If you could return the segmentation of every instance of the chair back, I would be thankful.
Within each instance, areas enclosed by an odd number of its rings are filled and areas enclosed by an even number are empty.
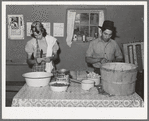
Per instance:
[[[123,44],[123,49],[125,62],[128,63],[136,64],[138,67],[138,71],[142,71],[144,68],[144,42],[132,42],[134,43],[129,43]]]

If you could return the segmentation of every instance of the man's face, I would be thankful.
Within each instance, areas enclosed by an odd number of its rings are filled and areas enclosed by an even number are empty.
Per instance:
[[[107,42],[109,41],[112,35],[112,31],[108,29],[106,29],[106,30],[102,32],[102,36],[101,36],[104,41]]]

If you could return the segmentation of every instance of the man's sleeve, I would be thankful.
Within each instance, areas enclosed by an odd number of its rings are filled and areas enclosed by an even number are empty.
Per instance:
[[[90,42],[88,50],[86,52],[86,57],[92,57],[93,53],[93,47],[92,42]]]
[[[116,42],[116,50],[115,55],[116,59],[123,59],[123,57],[122,53],[118,44]]]

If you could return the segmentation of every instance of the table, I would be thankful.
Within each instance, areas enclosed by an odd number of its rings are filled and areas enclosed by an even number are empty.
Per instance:
[[[136,93],[133,94],[128,96],[113,96],[98,94],[92,94],[91,92],[82,90],[80,84],[74,83],[71,82],[70,86],[68,88],[67,92],[52,92],[49,86],[41,87],[30,87],[26,84],[24,85],[14,97],[12,101],[12,107],[144,107],[144,103],[141,97]]]

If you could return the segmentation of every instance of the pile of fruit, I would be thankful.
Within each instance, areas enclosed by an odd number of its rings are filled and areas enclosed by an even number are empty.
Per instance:
[[[90,72],[87,74],[87,78],[99,78],[100,76],[101,75],[94,73],[96,72]]]

